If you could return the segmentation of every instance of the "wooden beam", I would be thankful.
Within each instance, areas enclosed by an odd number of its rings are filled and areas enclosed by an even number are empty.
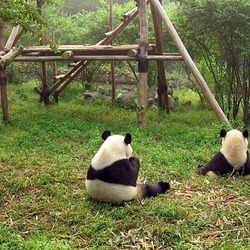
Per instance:
[[[139,46],[136,44],[132,45],[58,45],[58,49],[59,53],[55,54],[60,54],[66,51],[73,51],[74,53],[79,52],[89,52],[98,53],[101,51],[126,51],[134,49],[138,49]],[[26,54],[34,52],[40,53],[44,53],[49,52],[54,54],[49,45],[42,45],[40,46],[30,46],[24,47],[23,54]],[[154,44],[150,44],[149,50],[153,50],[155,49],[155,45]]]
[[[115,93],[116,87],[115,70],[115,61],[113,60],[112,59],[110,63],[111,77],[112,93],[112,104],[114,107],[115,103],[115,97],[116,99]],[[112,32],[113,30],[113,0],[110,0],[110,14],[109,27],[109,31]],[[112,44],[112,41],[109,43]],[[110,36],[110,33],[109,34]]]
[[[65,73],[65,78],[60,79],[51,87],[49,91],[52,93],[53,92],[58,88],[56,95],[58,96],[67,86],[77,75],[91,63],[91,61],[87,60],[83,61],[78,62],[76,66],[66,74]],[[111,32],[109,36],[105,38],[96,44],[97,45],[106,45],[110,43],[129,23],[137,16],[138,12],[137,8],[135,8],[131,13],[126,20],[125,20],[115,29]],[[60,85],[60,89],[59,87]]]
[[[19,31],[20,26],[18,25],[14,27],[13,28],[9,37],[6,43],[5,48],[6,50],[10,50],[14,45],[15,41]]]
[[[6,54],[2,56],[0,56],[0,68],[6,68],[10,63],[14,61],[17,56],[20,55],[23,49],[23,47],[21,46],[17,47],[19,48],[14,48],[12,49]]]
[[[58,61],[80,61],[91,60],[89,61],[96,60],[138,60],[138,56],[133,56],[135,57],[130,56],[114,55],[108,55],[100,56],[102,55],[96,56],[91,55],[89,56],[74,56],[70,58],[66,59],[65,59],[60,56],[17,56],[14,60],[14,61],[21,62],[29,62]],[[150,60],[179,60],[177,61],[183,60],[182,56],[179,56],[164,54],[162,55],[151,55],[145,56],[145,59]]]
[[[214,96],[211,92],[209,88],[192,59],[181,40],[179,36],[169,18],[166,12],[160,3],[159,0],[150,0],[157,12],[164,22],[171,37],[182,56],[186,64],[189,68],[199,85],[207,101],[210,105],[220,121],[224,122],[229,126],[231,127],[231,125],[221,108],[217,102]]]
[[[148,59],[147,61],[146,57],[148,54],[147,50],[148,42],[148,32],[147,11],[147,0],[139,0],[138,3],[139,4],[138,9],[139,13],[140,31],[140,42],[139,49],[140,49],[138,65],[139,71],[138,95],[137,116],[137,121],[139,126],[145,126],[146,124],[147,101],[147,95],[148,83],[147,85],[148,77]]]
[[[162,60],[157,60],[157,74],[158,86],[157,90],[158,98],[158,105],[160,109],[164,110],[168,113],[170,113],[170,108],[168,94],[168,88],[165,73],[164,61]],[[162,20],[157,13],[154,6],[151,2],[150,4],[151,10],[154,27],[154,31],[156,42],[156,52],[159,56],[163,54],[163,43],[162,24]],[[161,1],[160,2],[162,5]]]
[[[6,71],[6,67],[4,66],[5,67],[0,67],[0,84],[1,94],[1,98],[2,114],[3,120],[7,120],[8,118],[8,106],[7,89],[7,82]],[[3,50],[4,50],[4,30],[3,26],[0,26],[0,51]]]

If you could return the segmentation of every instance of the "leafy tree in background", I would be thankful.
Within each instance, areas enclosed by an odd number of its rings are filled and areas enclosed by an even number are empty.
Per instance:
[[[26,31],[28,31],[34,33],[34,28],[38,26],[42,23],[42,20],[39,14],[38,10],[36,6],[36,1],[30,1],[29,5],[25,1],[21,0],[1,0],[0,3],[0,25],[3,26],[7,24],[14,25],[12,26],[19,25]],[[46,3],[50,3],[55,2],[52,0],[43,0],[43,3],[48,2]]]
[[[250,32],[250,21],[249,17],[250,9],[250,4],[249,0],[196,0],[192,1],[186,0],[177,0],[178,5],[178,9],[176,17],[176,23],[178,31],[181,35],[190,52],[203,71],[206,79],[212,88],[220,104],[226,112],[228,117],[235,120],[239,112],[240,106],[242,106],[243,112],[243,119],[245,124],[250,123],[250,106],[249,102],[250,90]]]

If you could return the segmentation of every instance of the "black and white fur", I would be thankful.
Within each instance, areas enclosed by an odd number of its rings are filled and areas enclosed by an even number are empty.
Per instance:
[[[137,184],[138,175],[139,173],[140,163],[139,159],[135,157],[131,157],[132,153],[132,148],[130,144],[132,140],[132,136],[128,133],[125,137],[121,135],[111,135],[111,131],[105,130],[102,135],[104,142],[92,160],[91,165],[88,170],[87,174],[86,187],[89,194],[93,199],[105,202],[116,203],[131,200],[137,197],[147,197],[156,196],[157,194],[164,193],[171,186],[166,182],[160,182],[154,185],[144,184]]]
[[[205,166],[199,165],[198,168],[198,174],[203,175],[208,175],[215,178],[222,176],[226,177],[235,176],[244,176],[250,174],[250,162],[248,150],[248,138],[249,134],[247,129],[242,132],[234,129],[227,132],[224,128],[220,131],[220,135],[222,138],[222,146],[220,150]]]

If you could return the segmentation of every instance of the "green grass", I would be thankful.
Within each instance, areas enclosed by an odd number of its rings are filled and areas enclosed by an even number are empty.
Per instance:
[[[207,177],[198,177],[195,172],[196,166],[207,161],[220,147],[219,130],[223,127],[211,111],[200,108],[195,96],[188,94],[195,105],[190,109],[181,108],[169,115],[151,109],[147,114],[147,126],[141,129],[137,125],[135,112],[111,107],[109,103],[83,102],[80,86],[71,87],[63,93],[58,105],[53,105],[47,108],[37,101],[38,97],[32,90],[32,83],[21,86],[9,86],[10,118],[8,122],[0,121],[1,140],[0,149],[0,250],[37,249],[145,249],[250,249],[250,215],[249,182],[246,178],[213,180]],[[123,206],[115,206],[110,204],[95,202],[89,198],[85,188],[86,171],[94,154],[102,142],[101,134],[104,129],[109,129],[114,133],[124,134],[130,132],[133,137],[132,145],[136,156],[142,160],[140,178],[150,183],[166,180],[171,182],[171,189],[165,194],[158,197],[128,202]]]

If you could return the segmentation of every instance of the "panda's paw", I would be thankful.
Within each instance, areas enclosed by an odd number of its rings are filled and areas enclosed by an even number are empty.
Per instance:
[[[197,171],[195,172],[199,175],[204,175],[203,171],[204,167],[205,166],[200,164],[197,166]]]
[[[161,193],[165,193],[166,190],[170,189],[170,184],[168,182],[164,182],[162,181],[157,184],[160,185],[161,189]]]

